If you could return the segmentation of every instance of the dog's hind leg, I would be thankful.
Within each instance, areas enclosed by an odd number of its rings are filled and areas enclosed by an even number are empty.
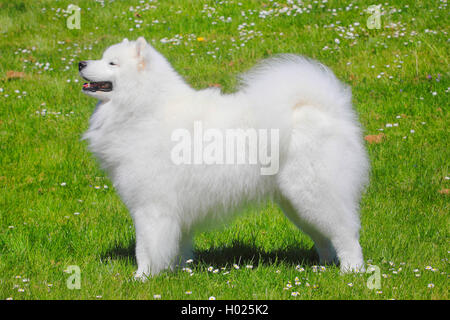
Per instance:
[[[278,204],[285,215],[300,229],[309,236],[313,240],[315,249],[319,257],[320,263],[321,265],[338,263],[336,252],[330,240],[324,236],[312,226],[302,219],[301,218],[294,207],[288,199],[282,196],[278,200]]]
[[[323,114],[318,110],[308,109],[296,119],[300,119],[298,126],[294,127],[286,157],[277,176],[278,187],[281,194],[281,205],[286,215],[298,226],[311,236],[316,246],[321,260],[334,260],[335,253],[340,260],[341,271],[362,271],[364,267],[362,251],[359,241],[360,222],[358,212],[359,200],[367,169],[367,161],[356,130],[352,131],[352,127],[347,131],[346,127]]]
[[[343,272],[363,270],[363,260],[362,251],[359,242],[359,219],[356,211],[350,206],[346,207],[342,200],[337,200],[333,190],[326,188],[322,181],[313,182],[303,174],[298,176],[298,171],[294,173],[294,168],[286,168],[280,172],[280,191],[284,200],[280,201],[281,206],[286,216],[311,237],[315,244],[321,263],[327,263],[334,262],[337,254]],[[321,179],[315,175],[315,179]]]

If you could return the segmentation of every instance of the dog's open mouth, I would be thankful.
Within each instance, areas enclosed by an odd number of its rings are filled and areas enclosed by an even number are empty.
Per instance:
[[[87,91],[94,92],[99,91],[108,92],[112,91],[112,83],[108,81],[104,81],[100,82],[92,82],[84,83],[83,86],[83,91]]]

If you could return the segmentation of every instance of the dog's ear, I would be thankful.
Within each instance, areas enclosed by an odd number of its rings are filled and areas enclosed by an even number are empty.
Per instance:
[[[124,38],[122,42],[124,43],[128,43],[130,41],[126,38]]]
[[[136,52],[138,60],[138,69],[141,70],[145,69],[146,63],[146,52],[148,48],[148,45],[144,37],[139,37],[136,42]]]
[[[141,58],[144,56],[145,52],[145,50],[148,44],[147,43],[144,37],[139,37],[136,42],[136,52],[138,57]]]

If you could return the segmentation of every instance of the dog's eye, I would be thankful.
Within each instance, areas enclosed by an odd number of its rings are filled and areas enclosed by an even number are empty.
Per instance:
[[[116,66],[117,64],[113,62],[108,63],[113,66]]]

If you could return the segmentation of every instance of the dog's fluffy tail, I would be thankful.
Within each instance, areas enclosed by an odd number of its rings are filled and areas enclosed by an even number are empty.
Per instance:
[[[347,114],[353,118],[353,111],[351,107],[351,89],[347,86],[338,80],[330,69],[319,63],[301,56],[288,54],[279,56],[265,60],[250,71],[241,76],[242,84],[242,91],[246,94],[250,96],[257,105],[264,104],[278,104],[281,102],[294,108],[298,108],[304,105],[314,106],[332,113],[342,115]]]

